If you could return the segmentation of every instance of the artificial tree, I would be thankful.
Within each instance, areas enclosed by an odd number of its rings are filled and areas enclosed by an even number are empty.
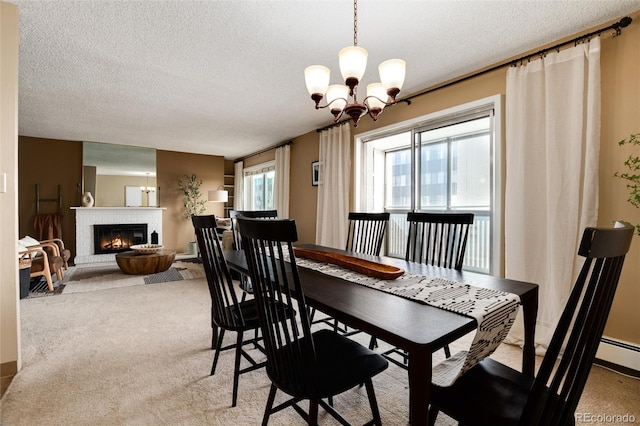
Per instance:
[[[201,199],[202,195],[200,191],[202,180],[198,180],[195,174],[191,174],[179,179],[178,186],[183,195],[184,216],[187,220],[191,221],[192,216],[200,215],[205,212],[206,200]],[[197,250],[197,245],[195,241],[195,233],[194,235],[194,241],[187,242],[187,251],[191,254],[196,254]]]

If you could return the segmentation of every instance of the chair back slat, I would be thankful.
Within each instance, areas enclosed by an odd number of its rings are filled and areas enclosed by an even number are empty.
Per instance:
[[[292,243],[298,240],[295,220],[271,220],[267,221],[239,216],[237,220],[242,236],[242,242],[254,288],[254,296],[257,304],[260,323],[267,355],[267,371],[271,378],[279,383],[287,383],[294,388],[301,377],[313,377],[316,373],[316,356],[311,333],[309,317],[294,255]],[[289,306],[297,305],[299,316],[297,324],[295,317],[287,318],[282,316],[276,301]],[[290,262],[285,262],[285,254],[289,257]]]
[[[607,229],[595,228],[585,228],[578,254],[586,258],[570,294],[533,385],[522,416],[522,424],[532,425],[537,424],[554,425],[567,424],[572,420],[587,379],[598,348],[611,307],[625,257],[630,245],[634,230],[631,225],[620,228]],[[562,352],[561,361],[557,361]]]
[[[390,216],[390,213],[366,213],[350,212],[348,216],[348,233],[347,237],[346,250],[369,255],[380,255],[383,242],[385,237]]]
[[[408,212],[407,219],[409,226],[405,259],[409,261],[428,264],[436,266],[461,270],[462,268],[469,230],[474,221],[474,213],[432,213]]]
[[[215,324],[225,329],[234,329],[241,328],[244,324],[244,319],[241,311],[238,307],[238,301],[231,277],[216,229],[216,220],[214,214],[205,216],[193,216],[192,219],[205,273],[212,302],[212,317]]]

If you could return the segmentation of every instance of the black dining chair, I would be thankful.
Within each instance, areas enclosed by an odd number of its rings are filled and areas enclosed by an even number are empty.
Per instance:
[[[366,388],[373,418],[368,424],[381,424],[372,381],[373,377],[387,368],[389,364],[382,356],[355,342],[331,330],[324,329],[312,332],[304,293],[298,273],[292,244],[297,240],[296,223],[292,220],[273,220],[269,221],[237,217],[254,291],[254,297],[257,304],[261,330],[267,354],[267,373],[272,383],[262,424],[267,425],[270,415],[291,406],[311,425],[317,424],[318,406],[322,407],[342,424],[349,424],[332,406],[332,397],[364,383]],[[296,303],[300,322],[281,317],[277,308],[278,304],[292,305]],[[291,399],[274,407],[274,400],[278,389],[289,395]],[[305,412],[297,403],[302,400],[310,400],[309,413]]]
[[[216,229],[216,220],[214,214],[205,216],[193,216],[192,220],[201,255],[212,303],[211,312],[211,324],[213,331],[212,345],[216,350],[210,374],[214,376],[220,352],[235,348],[234,378],[233,383],[232,406],[236,406],[237,400],[239,375],[263,367],[266,363],[256,361],[242,347],[250,344],[264,352],[264,348],[261,346],[257,331],[259,327],[258,316],[254,300],[240,302],[236,293]],[[222,347],[223,340],[226,330],[237,332],[237,337],[235,343]],[[284,315],[294,316],[293,310],[282,305],[278,307]],[[249,362],[249,366],[241,369],[240,364],[243,357]],[[255,331],[252,338],[244,339],[245,331]],[[216,343],[215,339],[217,328],[221,329]]]
[[[386,233],[390,216],[390,213],[372,213],[350,212],[348,215],[348,230],[347,241],[345,250],[370,255],[379,256]]]
[[[585,228],[577,254],[585,258],[582,268],[573,287],[535,379],[489,358],[485,359],[464,374],[449,387],[432,386],[429,424],[434,425],[439,410],[466,425],[542,425],[549,426],[575,424],[574,414],[594,360],[613,300],[625,256],[628,251],[634,231],[632,226],[627,225],[620,228],[605,229],[599,228]]]
[[[253,218],[261,218],[270,219],[277,218],[278,215],[277,210],[261,210],[251,211],[231,210],[229,213],[231,224],[231,229],[233,237],[233,250],[242,250],[242,243],[236,220],[237,216],[241,216]],[[252,290],[251,283],[247,276],[240,274],[239,279],[240,287],[243,291],[241,301],[246,300],[247,295],[252,295]]]
[[[469,230],[474,220],[474,213],[441,213],[409,212],[406,219],[409,224],[405,260],[458,270],[462,270]]]
[[[348,223],[347,240],[345,250],[357,253],[370,255],[379,256],[386,236],[390,214],[386,212],[380,213],[373,213],[351,212],[348,215]],[[349,330],[346,326],[340,327],[338,321],[330,317],[324,317],[317,320],[313,320],[316,310],[312,310],[311,316],[313,325],[323,323],[333,327],[335,331],[340,331],[348,335],[353,335],[359,333],[359,330]]]
[[[474,221],[474,213],[444,213],[408,212],[407,219],[409,226],[405,256],[405,260],[420,263],[451,269],[462,270],[469,231]],[[387,350],[384,354],[388,356],[392,354],[399,355],[402,359],[401,363],[389,358],[393,362],[397,365],[406,368],[408,360],[406,352],[395,348]],[[449,345],[445,345],[443,349],[447,358],[451,356]],[[378,344],[373,337],[370,346],[371,348]]]
[[[236,218],[240,215],[245,217],[256,218],[271,218],[269,219],[277,218],[278,215],[277,210],[259,210],[255,211],[241,210],[230,210],[229,214],[231,221],[231,229],[233,233],[233,242],[235,250],[241,250],[242,246],[241,237],[237,227]]]

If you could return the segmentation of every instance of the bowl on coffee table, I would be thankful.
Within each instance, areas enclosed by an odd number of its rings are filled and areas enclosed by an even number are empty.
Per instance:
[[[159,244],[137,244],[139,245],[134,245],[130,246],[130,249],[134,251],[138,254],[152,254],[156,253],[164,248],[164,246]]]

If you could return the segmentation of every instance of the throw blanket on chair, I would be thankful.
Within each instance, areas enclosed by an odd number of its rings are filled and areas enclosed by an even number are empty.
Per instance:
[[[55,213],[50,213],[46,214],[36,214],[34,222],[34,227],[37,240],[48,240],[56,238],[62,239],[62,233],[61,231],[63,214]]]

